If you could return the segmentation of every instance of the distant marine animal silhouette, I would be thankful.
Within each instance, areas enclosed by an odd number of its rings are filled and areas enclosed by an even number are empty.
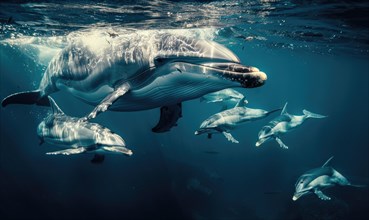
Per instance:
[[[37,90],[17,93],[8,96],[2,102],[3,107],[12,104],[34,104],[48,106],[49,102],[47,96],[62,89],[84,101],[95,106],[94,110],[81,120],[88,120],[94,118],[98,114],[107,110],[120,111],[137,111],[166,106],[172,106],[187,100],[198,98],[208,93],[231,87],[239,87],[252,88],[262,86],[267,79],[267,75],[255,67],[241,65],[239,58],[227,48],[215,42],[206,40],[199,40],[162,31],[132,31],[125,34],[109,35],[105,33],[89,41],[82,38],[73,41],[53,58],[44,74]],[[167,115],[165,120],[160,120],[161,127],[171,127],[162,125],[167,121],[172,125],[178,114],[171,114],[174,119]],[[167,129],[153,129],[161,132]]]
[[[90,162],[97,163],[102,162],[105,158],[100,154],[111,153],[121,154],[129,156],[132,156],[132,151],[126,148],[126,145],[124,141],[119,135],[114,133],[108,129],[96,123],[92,123],[84,121],[80,121],[79,118],[76,118],[65,115],[61,109],[57,105],[53,99],[49,96],[49,101],[51,106],[52,112],[38,125],[37,132],[41,144],[45,142],[65,149],[62,150],[45,153],[49,155],[70,155],[84,153],[95,153],[95,158]]]
[[[273,139],[277,141],[280,146],[285,149],[289,148],[281,141],[280,137],[284,134],[291,131],[297,127],[303,124],[307,119],[312,118],[325,118],[326,116],[321,115],[310,112],[306,110],[303,110],[304,115],[292,115],[287,112],[287,103],[286,103],[281,113],[281,115],[271,121],[266,125],[262,128],[258,135],[258,140],[255,145],[258,147],[267,141]]]
[[[244,98],[241,99],[236,107],[217,113],[209,117],[209,118],[202,122],[199,129],[195,133],[195,135],[198,135],[206,133],[208,136],[208,138],[211,138],[213,134],[222,133],[227,139],[229,141],[233,143],[239,143],[239,141],[234,138],[230,132],[232,130],[236,128],[243,123],[250,121],[257,120],[266,117],[270,114],[274,112],[281,110],[277,109],[272,111],[267,111],[260,109],[255,109],[244,107],[245,103]]]
[[[329,162],[334,158],[332,157],[327,160],[327,161],[322,167],[310,170],[305,173],[299,177],[295,185],[295,192],[293,197],[293,201],[295,201],[301,197],[308,194],[313,193],[323,200],[330,200],[331,198],[323,193],[322,190],[331,187],[339,185],[342,186],[349,186],[366,187],[363,185],[353,185],[341,174],[332,167],[328,166]]]

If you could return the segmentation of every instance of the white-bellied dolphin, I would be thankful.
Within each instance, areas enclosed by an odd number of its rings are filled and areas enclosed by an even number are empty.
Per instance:
[[[244,95],[237,91],[233,89],[227,88],[229,89],[224,89],[216,92],[210,93],[205,95],[200,98],[200,102],[205,101],[208,103],[218,103],[222,105],[221,111],[232,108],[236,106],[240,100],[244,98]],[[244,101],[246,105],[248,102],[245,98]]]
[[[320,199],[325,200],[330,200],[331,198],[323,193],[322,190],[331,187],[338,185],[342,186],[346,186],[365,187],[364,185],[353,185],[341,174],[333,168],[327,165],[332,160],[333,156],[328,159],[326,163],[321,167],[314,169],[308,171],[299,177],[295,185],[295,192],[292,200],[295,201],[301,197],[307,194],[313,193],[317,195]]]
[[[126,145],[124,141],[119,135],[114,133],[108,129],[96,123],[91,123],[86,121],[82,121],[76,118],[65,115],[61,109],[57,105],[53,99],[49,96],[49,102],[51,106],[52,112],[38,125],[37,132],[41,144],[45,142],[64,148],[64,150],[46,153],[49,155],[67,155],[85,153],[95,153],[95,156],[92,162],[99,162],[104,158],[96,155],[102,153],[113,153],[122,154],[130,156],[132,155],[132,151],[126,148]]]
[[[230,131],[237,127],[241,124],[246,122],[260,119],[266,117],[270,114],[274,112],[281,110],[277,109],[272,111],[267,111],[260,109],[255,109],[244,107],[245,103],[244,98],[241,99],[236,107],[217,113],[211,116],[200,124],[200,129],[195,132],[195,135],[198,135],[206,133],[208,134],[208,138],[212,138],[212,134],[218,133],[222,133],[226,137],[228,141],[235,143],[240,143],[231,135]]]
[[[304,115],[292,115],[287,112],[287,103],[286,103],[281,113],[281,115],[271,121],[266,125],[262,128],[258,135],[258,140],[255,145],[258,147],[268,140],[275,139],[282,148],[287,149],[289,148],[284,144],[280,138],[282,134],[289,132],[302,124],[309,118],[325,118],[326,116],[321,115],[310,112],[306,110],[303,110]]]
[[[208,93],[231,87],[242,87],[251,88],[261,86],[265,83],[267,76],[257,68],[242,65],[236,55],[223,46],[212,41],[194,39],[161,31],[153,31],[149,32],[137,31],[135,33],[123,34],[113,37],[105,34],[102,38],[98,36],[91,40],[74,40],[51,60],[37,90],[17,93],[6,97],[2,102],[3,107],[12,104],[26,104],[49,105],[47,96],[60,90],[64,90],[84,101],[95,106],[94,110],[83,119],[85,120],[92,119],[98,114],[107,110],[122,111],[135,111],[167,106],[175,105],[184,101],[198,98]]]

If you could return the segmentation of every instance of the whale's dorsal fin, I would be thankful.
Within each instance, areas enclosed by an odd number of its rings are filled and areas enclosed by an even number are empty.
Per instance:
[[[289,114],[287,112],[287,106],[288,102],[286,102],[281,112],[281,115],[285,114]]]
[[[332,157],[331,157],[324,163],[322,167],[326,167],[329,163],[334,157],[333,155]]]
[[[48,97],[52,111],[53,114],[64,114],[64,113],[59,107],[53,99],[54,98],[51,98],[50,96]]]

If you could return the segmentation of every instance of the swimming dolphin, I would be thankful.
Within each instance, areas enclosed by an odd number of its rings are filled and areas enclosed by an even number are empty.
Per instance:
[[[240,143],[231,135],[230,131],[237,127],[241,124],[246,122],[260,119],[266,117],[270,114],[274,112],[281,110],[279,109],[273,110],[269,112],[261,109],[254,109],[245,107],[244,98],[239,101],[237,106],[231,109],[220,112],[215,114],[211,116],[207,119],[200,125],[200,129],[195,132],[195,135],[198,135],[206,133],[208,134],[208,138],[212,138],[212,134],[218,133],[222,133],[227,139],[233,143]]]
[[[292,200],[295,201],[302,196],[312,193],[316,194],[320,199],[325,200],[330,200],[331,198],[323,193],[322,190],[331,187],[338,185],[343,186],[347,186],[366,187],[362,185],[352,185],[344,176],[334,169],[332,167],[328,166],[329,162],[333,159],[333,156],[327,160],[327,161],[322,167],[310,170],[305,173],[299,177],[295,185],[295,192]]]
[[[307,119],[312,118],[325,118],[326,116],[321,115],[310,112],[306,110],[303,110],[304,115],[292,115],[287,112],[287,102],[282,111],[280,116],[271,121],[265,126],[261,130],[258,135],[258,140],[255,145],[258,147],[268,140],[275,139],[282,148],[287,149],[289,148],[284,144],[280,138],[282,134],[289,132],[304,123]]]
[[[198,98],[206,94],[230,87],[239,87],[252,88],[262,86],[268,77],[256,67],[245,66],[241,64],[239,58],[228,49],[221,45],[212,41],[194,39],[162,31],[138,31],[111,37],[105,34],[99,35],[90,40],[78,39],[73,41],[51,60],[44,74],[37,90],[15,93],[3,99],[2,106],[4,107],[10,104],[33,104],[49,106],[47,96],[60,90],[66,91],[78,98],[97,107],[82,120],[88,120],[94,118],[98,114],[107,110],[120,111],[136,111],[175,105],[184,101]]]
[[[233,89],[227,88],[229,89],[224,89],[216,92],[210,93],[205,95],[200,98],[200,102],[205,101],[208,103],[219,103],[223,106],[222,107],[221,111],[232,108],[236,106],[240,100],[244,98],[244,95]],[[244,100],[245,104],[249,102],[246,100]]]
[[[101,153],[114,153],[123,154],[128,156],[132,156],[132,151],[126,148],[124,140],[118,135],[106,128],[98,124],[82,121],[76,118],[65,115],[61,109],[57,105],[53,99],[49,96],[49,100],[53,114],[48,115],[38,126],[37,131],[38,136],[41,140],[40,144],[46,142],[51,144],[60,146],[68,149],[45,153],[49,155],[68,155],[84,153],[95,153],[95,158],[90,162],[97,163],[101,162],[105,158],[98,155]]]

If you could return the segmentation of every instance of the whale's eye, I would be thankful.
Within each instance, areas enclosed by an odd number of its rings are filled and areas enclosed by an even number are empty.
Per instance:
[[[165,59],[162,57],[158,57],[156,58],[155,59],[155,63],[160,65],[164,63]]]

